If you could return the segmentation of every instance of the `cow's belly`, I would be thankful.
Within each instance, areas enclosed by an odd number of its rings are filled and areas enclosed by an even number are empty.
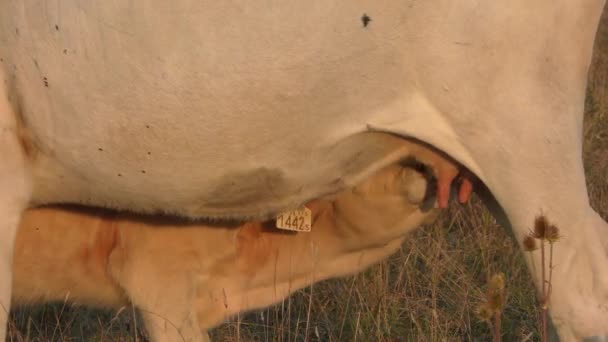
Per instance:
[[[435,56],[432,48],[422,49],[427,44],[434,45],[417,17],[433,8],[417,10],[415,1],[408,6],[397,0],[340,2],[314,1],[260,6],[248,2],[188,1],[167,5],[160,1],[139,2],[136,6],[125,2],[61,2],[58,6],[36,1],[4,2],[0,5],[0,49],[12,94],[38,153],[33,161],[34,203],[71,202],[144,211],[163,211],[192,216],[263,216],[353,184],[375,170],[401,157],[397,138],[366,133],[370,128],[420,138],[441,148],[477,172],[476,166],[454,131],[460,129],[429,101],[422,89],[436,63],[447,63],[443,58],[416,63]],[[366,28],[362,21],[364,14],[372,18]],[[446,56],[462,58],[445,49]],[[465,126],[466,115],[456,118]],[[440,82],[431,87],[449,87]]]

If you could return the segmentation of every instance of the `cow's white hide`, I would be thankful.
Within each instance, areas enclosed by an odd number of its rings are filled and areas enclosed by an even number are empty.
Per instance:
[[[218,1],[56,2],[25,0],[0,3],[0,52],[4,86],[25,127],[31,160],[26,169],[15,150],[15,130],[6,123],[14,119],[5,99],[0,100],[0,121],[3,125],[0,176],[5,190],[0,197],[1,218],[0,303],[8,307],[9,257],[17,218],[28,197],[30,204],[72,202],[149,212],[162,211],[188,216],[262,217],[353,184],[401,156],[389,145],[369,141],[366,131],[375,130],[420,139],[446,152],[482,179],[504,209],[519,240],[542,210],[565,234],[555,258],[552,316],[564,340],[608,332],[608,258],[603,244],[608,227],[589,206],[581,161],[582,119],[586,75],[603,0],[427,1],[372,0],[275,2]],[[364,26],[364,14],[372,19]],[[529,264],[539,268],[538,258]],[[33,182],[31,194],[26,183]]]

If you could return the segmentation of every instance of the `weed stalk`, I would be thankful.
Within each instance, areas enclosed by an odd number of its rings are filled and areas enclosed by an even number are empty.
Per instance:
[[[550,224],[545,216],[541,215],[535,218],[534,228],[524,239],[523,244],[525,251],[532,252],[537,249],[536,240],[540,241],[541,261],[541,297],[539,301],[541,308],[541,342],[547,342],[547,312],[552,290],[553,252],[553,244],[559,240],[560,236],[557,226]],[[546,259],[546,244],[549,244],[548,266]],[[548,280],[546,276],[547,268],[548,267]]]

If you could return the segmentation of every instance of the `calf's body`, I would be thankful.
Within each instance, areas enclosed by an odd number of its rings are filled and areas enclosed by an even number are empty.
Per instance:
[[[274,222],[250,222],[239,224],[210,224],[179,221],[174,218],[146,217],[102,211],[55,207],[26,210],[17,236],[14,263],[13,301],[18,304],[55,300],[66,300],[80,304],[116,307],[130,303],[141,309],[147,329],[154,341],[199,341],[207,339],[206,330],[239,312],[264,307],[282,300],[295,291],[316,281],[355,273],[386,257],[399,248],[406,233],[419,226],[431,214],[422,212],[419,207],[426,193],[426,179],[418,172],[400,165],[393,165],[380,171],[360,185],[330,197],[307,203],[314,216],[311,233],[281,231],[274,227]]]

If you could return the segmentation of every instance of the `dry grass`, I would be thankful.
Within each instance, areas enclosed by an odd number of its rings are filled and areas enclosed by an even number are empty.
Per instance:
[[[495,272],[504,272],[507,280],[507,301],[502,324],[505,341],[538,340],[538,318],[533,287],[519,251],[510,237],[495,221],[478,200],[463,207],[453,207],[432,226],[417,231],[398,253],[385,262],[359,275],[344,279],[327,281],[301,291],[277,306],[236,318],[213,331],[211,336],[217,341],[297,341],[308,340],[329,341],[492,340],[491,328],[475,316],[475,308],[483,300],[487,279]],[[118,340],[129,341],[142,338],[134,329],[135,317],[129,308],[118,315],[110,312],[80,309],[61,305],[48,305],[15,312],[12,317],[17,329],[11,329],[16,341],[77,341]],[[608,218],[608,102],[608,11],[605,10],[603,23],[600,29],[589,86],[585,122],[585,161],[592,205],[604,218]]]
[[[361,274],[350,278],[325,282],[299,293],[281,305],[237,319],[217,329],[213,334],[219,341],[235,339],[238,331],[242,340],[260,340],[284,341],[301,340],[306,334],[307,309],[311,307],[311,316],[308,322],[308,334],[311,340],[328,341],[359,341],[464,340],[492,340],[492,334],[486,323],[479,321],[474,310],[483,299],[487,280],[494,272],[504,271],[508,280],[508,301],[503,320],[505,340],[523,340],[536,334],[537,325],[534,291],[519,251],[480,203],[476,201],[462,209],[454,207],[434,225],[418,231],[401,250],[387,261]]]

